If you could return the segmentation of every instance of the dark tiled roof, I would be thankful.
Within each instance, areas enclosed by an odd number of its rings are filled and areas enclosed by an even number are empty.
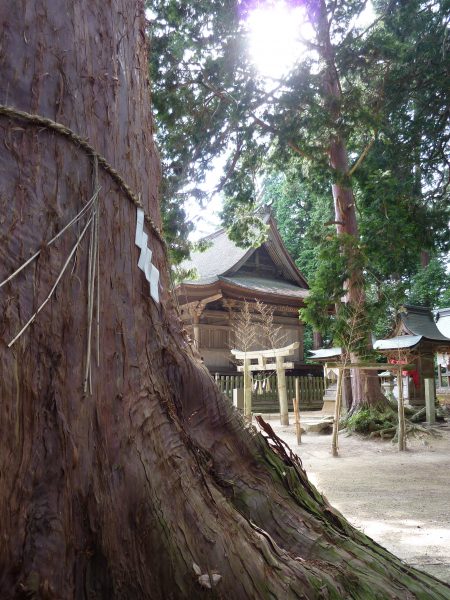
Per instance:
[[[228,238],[226,231],[222,229],[203,239],[210,244],[205,252],[192,252],[191,259],[181,263],[180,268],[188,270],[196,270],[199,278],[192,280],[186,280],[181,284],[190,287],[208,285],[221,280],[227,283],[252,290],[302,298],[307,297],[308,283],[289,255],[278,233],[275,221],[267,214],[263,220],[269,227],[268,239],[262,244],[281,275],[279,279],[269,277],[253,277],[236,273],[255,252],[256,248],[241,248]]]
[[[423,337],[433,341],[450,341],[450,338],[446,337],[438,328],[433,318],[430,308],[405,305],[400,312],[401,321],[408,332],[414,336],[423,336]]]
[[[290,297],[295,296],[300,298],[304,298],[309,294],[308,290],[300,288],[298,285],[281,280],[247,276],[235,275],[236,276],[224,277],[222,276],[218,278],[225,282],[233,284],[244,288],[262,292],[267,292],[282,295],[286,295]]]
[[[243,259],[247,254],[249,255],[254,251],[252,248],[248,249],[239,248],[234,242],[229,239],[224,228],[203,239],[211,244],[209,248],[203,252],[192,252],[190,260],[183,261],[180,266],[184,269],[196,269],[200,278],[186,283],[195,283],[200,284],[200,280],[223,274]]]

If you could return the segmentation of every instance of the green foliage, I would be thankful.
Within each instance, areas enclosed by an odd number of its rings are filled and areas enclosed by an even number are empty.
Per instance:
[[[187,220],[185,212],[181,204],[172,197],[162,195],[161,210],[162,215],[164,236],[169,249],[169,257],[172,265],[177,265],[188,255],[192,248],[192,244],[188,241],[188,236],[194,227],[192,223]]]
[[[252,86],[251,79],[246,72],[245,52],[239,35],[240,23],[236,2],[228,0],[200,0],[194,3],[187,3],[180,0],[152,0],[145,3],[152,16],[149,24],[150,44],[150,78],[152,82],[152,103],[155,115],[156,139],[160,149],[163,170],[162,199],[161,203],[167,240],[170,248],[172,261],[176,264],[189,255],[191,247],[186,238],[194,226],[186,221],[186,215],[182,208],[186,198],[196,198],[203,206],[207,199],[207,195],[201,185],[213,159],[222,153],[236,134],[243,113],[232,99],[231,93],[238,93],[245,99],[245,88]]]
[[[204,199],[200,184],[214,157],[224,152],[229,156],[219,188],[226,194],[222,218],[233,240],[244,245],[257,245],[264,237],[264,228],[255,213],[264,202],[272,206],[290,253],[313,285],[312,297],[306,311],[312,324],[333,327],[335,337],[345,337],[344,319],[355,320],[355,312],[363,312],[361,307],[343,307],[336,323],[329,317],[329,307],[342,298],[344,276],[352,277],[351,265],[360,269],[359,284],[364,281],[368,300],[364,307],[366,323],[377,334],[388,331],[393,307],[408,299],[442,304],[449,295],[436,266],[422,273],[418,256],[425,249],[440,263],[449,246],[448,153],[448,111],[449,99],[446,21],[446,2],[430,0],[374,0],[379,19],[366,32],[354,26],[354,18],[365,4],[355,0],[329,5],[330,34],[343,97],[336,105],[323,91],[326,64],[315,51],[308,53],[284,79],[270,83],[257,76],[247,60],[245,28],[242,17],[246,5],[235,1],[203,0],[188,4],[179,0],[152,0],[147,3],[153,12],[151,70],[158,137],[163,158],[165,223],[176,261],[190,248],[183,240],[189,230],[182,228],[182,213],[175,210],[187,195]],[[355,192],[360,240],[355,239],[353,251],[344,253],[349,244],[328,239],[331,229],[324,224],[333,219],[330,183],[343,182]],[[329,167],[329,143],[336,135],[345,142],[352,165],[363,157],[353,175]],[[260,199],[258,187],[264,173],[266,177]],[[312,5],[306,5],[314,22],[317,17]]]
[[[341,421],[343,425],[348,431],[366,435],[375,431],[379,431],[397,426],[398,418],[396,413],[392,408],[383,406],[384,407],[370,406],[364,405],[355,412]]]
[[[319,253],[322,242],[331,230],[325,224],[333,219],[332,199],[326,186],[315,180],[311,180],[303,176],[299,161],[292,160],[285,173],[271,172],[263,182],[262,200],[266,205],[270,206],[277,221],[279,231],[288,250],[300,270],[308,280],[313,277],[319,266]]]
[[[250,210],[247,206],[237,203],[237,205],[230,201],[225,206],[221,214],[223,220],[227,228],[227,233],[230,239],[235,242],[238,246],[245,248],[253,247],[257,248],[267,239],[267,235],[269,228],[264,222],[260,215],[252,204]]]
[[[185,269],[177,265],[173,265],[171,271],[172,281],[174,285],[176,285],[184,281],[195,280],[199,278],[198,272],[195,268],[189,269]]]
[[[304,353],[306,360],[309,355],[309,351],[313,350],[313,329],[311,325],[305,323],[304,328]]]
[[[310,282],[310,294],[305,300],[306,307],[300,311],[301,318],[315,329],[321,332],[326,332],[330,334],[335,344],[342,347],[345,354],[355,352],[364,357],[369,358],[369,340],[368,333],[372,329],[371,310],[361,295],[360,303],[350,303],[345,300],[348,293],[347,287],[349,283],[361,290],[361,281],[355,278],[356,274],[362,275],[366,262],[366,257],[356,238],[347,234],[329,234],[321,244],[319,256],[319,265],[314,277]],[[333,307],[337,307],[336,314],[333,314]]]
[[[446,265],[436,258],[433,258],[426,267],[421,268],[412,279],[408,296],[408,301],[412,304],[432,307],[433,308],[444,307],[449,297],[450,283],[450,274],[447,272]]]

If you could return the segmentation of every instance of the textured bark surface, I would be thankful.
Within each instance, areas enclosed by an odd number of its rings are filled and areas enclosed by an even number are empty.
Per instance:
[[[87,237],[48,305],[11,349],[6,345],[47,295],[85,220],[64,234],[49,250],[44,243],[71,220],[92,195],[92,160],[79,147],[55,133],[16,119],[0,117],[1,138],[0,155],[0,281],[42,246],[40,258],[0,290],[1,313],[0,332],[0,598],[114,599],[269,598],[450,598],[450,588],[408,567],[350,526],[316,493],[298,463],[273,436],[274,452],[262,435],[244,429],[241,421],[188,346],[170,294],[165,253],[156,238],[148,235],[154,259],[162,274],[161,305],[152,302],[144,276],[137,266],[139,251],[134,242],[136,209],[104,171],[100,170],[100,366],[93,366],[93,395],[83,393],[87,329]],[[0,84],[2,103],[59,121],[85,137],[117,169],[142,200],[147,212],[159,223],[157,200],[158,160],[153,145],[149,103],[143,5],[132,0],[99,1],[25,0],[1,5]],[[193,562],[206,574],[216,570],[222,577],[214,590],[203,589],[193,568]]]

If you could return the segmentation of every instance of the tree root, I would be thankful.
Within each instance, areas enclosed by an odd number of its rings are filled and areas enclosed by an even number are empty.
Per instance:
[[[379,437],[382,439],[388,438],[392,438],[396,435],[397,429],[396,425],[395,427],[390,427],[374,431],[372,431],[369,435],[369,439],[376,438],[374,437]]]
[[[435,438],[441,437],[441,433],[437,429],[431,428],[423,427],[408,420],[406,423],[406,436],[421,439],[426,436],[431,436]],[[398,441],[398,429],[397,425],[392,427],[389,427],[379,430],[371,432],[368,438],[372,439],[379,436],[382,439],[390,439],[394,442]]]

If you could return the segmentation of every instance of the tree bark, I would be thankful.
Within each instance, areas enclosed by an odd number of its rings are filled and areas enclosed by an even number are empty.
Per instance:
[[[325,0],[321,0],[318,4],[310,3],[310,18],[316,25],[317,38],[319,51],[325,63],[324,74],[324,89],[326,104],[329,113],[331,126],[335,130],[330,137],[329,156],[329,162],[333,172],[334,181],[332,189],[335,211],[336,230],[338,235],[353,236],[356,245],[359,240],[359,233],[354,196],[349,171],[349,162],[345,136],[340,125],[342,96],[341,85],[335,59],[334,51],[330,37],[330,27]],[[379,378],[369,371],[353,369],[351,381],[352,395],[352,411],[357,410],[362,404],[372,404],[385,403],[386,400],[382,393]],[[360,268],[354,268],[347,283],[346,302],[351,306],[356,318],[358,314],[364,313],[365,306],[364,276]],[[360,362],[361,358],[354,352],[350,352],[349,359],[353,362]],[[367,331],[367,349],[372,350],[371,332]]]
[[[323,338],[321,333],[317,331],[313,331],[313,350],[316,350],[322,347],[323,343]]]
[[[158,198],[159,165],[153,142],[149,105],[147,56],[143,3],[132,0],[101,1],[29,0],[2,6],[1,83],[2,101],[15,109],[58,121],[86,140],[126,181],[128,192],[103,162],[99,169],[99,289],[100,293],[99,362],[92,365],[92,393],[83,391],[90,306],[88,300],[89,229],[46,307],[12,347],[8,343],[49,293],[71,249],[88,222],[86,214],[49,247],[44,245],[84,207],[95,189],[95,160],[83,145],[42,121],[0,112],[1,281],[40,248],[40,256],[0,290],[2,309],[0,344],[0,597],[56,599],[188,599],[200,597],[260,598],[450,598],[449,587],[407,566],[349,525],[310,485],[298,459],[266,427],[266,437],[245,426],[190,348],[173,301],[164,249],[155,230],[146,225],[153,262],[161,271],[160,303],[153,302],[143,272],[138,268],[139,250],[135,245],[136,207],[132,200],[139,195],[148,216],[159,225]],[[204,588],[215,570],[222,576],[215,589]]]

